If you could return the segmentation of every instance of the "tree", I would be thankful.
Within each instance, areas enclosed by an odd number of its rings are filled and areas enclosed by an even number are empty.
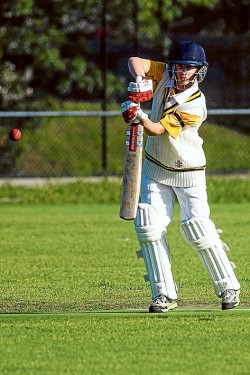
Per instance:
[[[91,99],[95,89],[101,86],[98,59],[99,46],[94,44],[92,40],[98,43],[98,39],[95,35],[100,17],[100,1],[84,1],[74,0],[68,2],[57,0],[18,0],[14,2],[1,2],[0,8],[1,18],[0,36],[3,42],[0,56],[2,69],[0,77],[0,104],[3,109],[15,109],[30,108],[31,104],[41,99],[48,94],[56,98]]]
[[[159,57],[165,57],[169,49],[171,33],[194,33],[211,34],[220,32],[222,34],[247,34],[249,27],[249,8],[247,0],[241,0],[236,3],[232,0],[131,0],[70,0],[3,0],[0,4],[0,31],[1,41],[0,60],[1,64],[0,79],[0,105],[2,110],[39,108],[41,100],[50,97],[60,100],[64,99],[97,101],[101,99],[103,86],[101,70],[101,60],[105,57],[100,55],[100,43],[104,30],[102,30],[103,4],[106,1],[106,10],[107,66],[107,85],[109,89],[108,101],[119,100],[125,84],[124,77],[124,67],[126,56],[140,47],[157,50]],[[232,22],[233,16],[238,22]],[[121,56],[121,48],[125,54]]]

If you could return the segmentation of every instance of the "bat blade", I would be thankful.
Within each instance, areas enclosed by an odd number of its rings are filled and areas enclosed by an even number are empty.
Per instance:
[[[143,141],[143,126],[138,123],[133,123],[127,128],[126,148],[124,164],[124,170],[122,184],[122,193],[120,207],[120,218],[124,220],[133,220],[136,216],[137,209],[139,198],[140,193],[141,177],[142,163]]]

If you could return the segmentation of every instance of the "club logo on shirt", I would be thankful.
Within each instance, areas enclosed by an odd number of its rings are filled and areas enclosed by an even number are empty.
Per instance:
[[[182,167],[182,162],[180,160],[176,160],[175,162],[175,166],[178,168]]]

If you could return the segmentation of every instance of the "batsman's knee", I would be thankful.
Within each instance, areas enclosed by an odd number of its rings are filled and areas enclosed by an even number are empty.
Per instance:
[[[204,250],[209,248],[217,243],[221,243],[219,236],[214,224],[211,220],[207,218],[197,217],[193,217],[193,218],[186,220],[181,223],[180,229],[183,236],[187,243],[189,243],[194,250]]]
[[[170,253],[166,236],[166,229],[163,224],[159,214],[151,205],[144,203],[139,203],[137,213],[134,223],[137,236],[141,249],[137,253],[137,257],[143,257],[147,271],[147,275],[143,278],[150,282],[152,293],[152,299],[155,299],[159,295],[164,295],[174,300],[177,299],[177,291],[175,282],[174,282],[171,270],[171,264]]]
[[[233,271],[233,265],[229,260],[226,254],[228,246],[221,241],[218,233],[213,222],[209,218],[194,217],[181,223],[181,232],[184,238],[191,246],[195,250],[196,250],[200,259],[208,273],[214,286],[216,294],[220,297],[224,291],[230,289],[239,291],[240,285]]]
[[[134,220],[134,224],[137,236],[139,242],[150,242],[159,240],[165,234],[166,230],[162,224],[160,215],[158,213],[152,206],[146,203],[140,203],[138,206],[136,218]]]

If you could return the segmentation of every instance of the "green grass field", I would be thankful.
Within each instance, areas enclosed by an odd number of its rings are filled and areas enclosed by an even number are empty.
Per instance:
[[[220,301],[214,294],[213,289],[195,253],[180,236],[178,205],[176,207],[174,219],[169,228],[169,240],[172,251],[173,270],[179,290],[179,308],[169,314],[149,315],[147,310],[150,299],[149,285],[143,281],[144,268],[143,261],[136,258],[135,251],[139,249],[132,222],[125,222],[118,218],[119,208],[120,182],[80,183],[32,188],[0,186],[0,217],[1,223],[0,272],[0,374],[95,374],[146,375],[159,373],[180,375],[215,374],[250,374],[249,302],[250,298],[249,277],[248,231],[250,219],[249,179],[210,177],[208,181],[208,192],[211,204],[211,217],[219,228],[225,230],[221,238],[232,248],[228,257],[237,264],[236,273],[241,283],[241,305],[237,308],[226,312],[220,310]]]

